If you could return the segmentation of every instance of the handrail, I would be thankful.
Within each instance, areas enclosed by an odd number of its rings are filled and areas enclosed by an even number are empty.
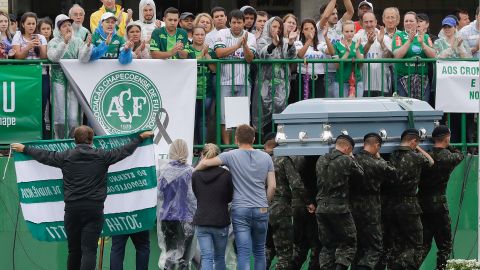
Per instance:
[[[417,57],[413,58],[404,58],[400,59],[392,58],[368,59],[305,59],[301,58],[291,59],[255,59],[249,64],[284,63],[295,64],[310,63],[351,63],[352,61],[358,63],[415,63],[419,62],[426,63],[433,63],[439,60],[458,61],[462,61],[475,62],[480,61],[478,58],[457,58],[453,59],[431,58],[424,58]],[[30,59],[26,60],[18,59],[1,59],[0,64],[59,64],[46,59]],[[242,59],[211,59],[209,60],[197,60],[198,63],[207,64],[223,63],[224,64],[243,64],[248,63]]]

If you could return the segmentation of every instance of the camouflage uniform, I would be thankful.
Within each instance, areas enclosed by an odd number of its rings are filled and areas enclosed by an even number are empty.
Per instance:
[[[338,264],[348,267],[353,260],[356,252],[356,229],[350,209],[349,184],[351,177],[356,179],[363,177],[364,171],[357,162],[353,158],[348,156],[337,150],[333,151],[319,158],[316,165],[318,194],[316,198],[318,206],[316,211],[319,230],[319,237],[323,246],[320,255],[320,269],[334,269],[336,264]]]
[[[319,252],[321,247],[318,235],[318,227],[316,217],[314,213],[309,213],[307,209],[303,206],[292,207],[293,215],[294,248],[293,269],[301,269],[302,266],[307,259],[308,253],[310,249],[310,258],[308,270],[319,269]],[[315,199],[317,192],[317,188],[315,166],[319,156],[297,156],[292,158],[295,166],[301,177],[307,194],[307,199],[306,204],[316,204]]]
[[[363,266],[373,270],[379,259],[382,251],[381,205],[380,188],[382,183],[386,180],[391,179],[396,177],[396,173],[395,168],[388,163],[382,158],[378,158],[367,151],[361,150],[356,156],[356,160],[363,169],[365,174],[363,178],[351,180],[351,198],[352,212],[357,230],[357,253],[351,269],[356,269],[356,266]]]
[[[385,206],[385,219],[386,233],[385,237],[393,242],[392,250],[387,254],[388,265],[389,269],[418,269],[422,261],[423,229],[420,217],[421,209],[417,197],[417,190],[422,171],[430,166],[428,159],[420,153],[415,152],[409,147],[402,146],[391,154],[391,163],[396,169],[398,177],[391,182],[387,184],[386,190],[387,200]]]
[[[293,235],[292,212],[292,206],[303,206],[305,209],[305,189],[299,175],[294,166],[292,159],[287,156],[283,157],[274,157],[274,163],[276,182],[276,187],[274,197],[271,203],[269,211],[269,221],[272,231],[273,240],[278,261],[276,265],[276,269],[291,269],[293,256]]]
[[[422,173],[422,179],[419,186],[419,201],[422,209],[423,239],[424,257],[428,254],[434,237],[438,249],[437,256],[437,269],[445,269],[447,260],[451,252],[452,248],[451,221],[449,215],[449,211],[446,196],[446,189],[450,175],[456,166],[463,160],[464,156],[462,153],[452,148],[447,149],[441,148],[434,148],[430,154],[436,164]]]

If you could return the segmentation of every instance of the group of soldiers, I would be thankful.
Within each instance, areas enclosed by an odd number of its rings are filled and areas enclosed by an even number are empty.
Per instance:
[[[451,173],[464,157],[462,153],[450,146],[451,133],[448,127],[442,125],[436,127],[432,133],[433,147],[429,154],[419,146],[420,138],[419,131],[415,129],[407,129],[402,133],[400,147],[391,154],[388,162],[380,154],[383,140],[376,132],[364,135],[363,149],[353,155],[355,142],[349,135],[341,135],[336,138],[335,147],[331,152],[319,157],[310,156],[294,157],[287,156],[277,157],[273,155],[273,149],[277,146],[274,134],[265,137],[265,151],[271,154],[274,162],[277,185],[275,195],[270,207],[269,229],[270,243],[267,239],[267,261],[276,255],[278,259],[275,269],[301,269],[310,249],[311,253],[309,269],[343,270],[349,269],[418,269],[427,255],[434,239],[438,248],[437,259],[437,269],[444,269],[452,248],[451,225],[446,197],[447,184]]]

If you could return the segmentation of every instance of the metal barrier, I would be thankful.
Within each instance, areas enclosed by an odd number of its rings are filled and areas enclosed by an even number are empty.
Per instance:
[[[203,95],[197,96],[197,103],[200,109],[201,116],[196,128],[200,130],[194,148],[199,149],[207,142],[214,142],[222,148],[233,148],[237,145],[222,142],[221,111],[221,87],[231,86],[232,96],[236,90],[234,84],[227,85],[222,83],[221,72],[228,70],[233,74],[230,79],[234,82],[236,72],[240,69],[246,74],[243,79],[243,95],[247,96],[251,93],[250,99],[251,103],[251,118],[257,129],[257,139],[254,146],[262,149],[263,136],[270,131],[275,131],[275,125],[269,125],[264,130],[262,87],[268,84],[271,103],[270,113],[275,111],[275,99],[276,91],[280,85],[285,88],[284,104],[280,104],[284,108],[290,103],[308,98],[340,96],[345,97],[352,94],[351,89],[355,88],[354,95],[360,93],[359,81],[350,73],[348,81],[340,78],[346,78],[344,73],[349,64],[354,69],[363,65],[363,72],[369,75],[362,83],[365,90],[361,91],[364,96],[389,96],[393,94],[399,94],[399,87],[397,69],[392,66],[396,64],[408,64],[408,75],[405,81],[406,87],[403,95],[413,96],[412,88],[419,87],[423,89],[430,84],[434,91],[436,78],[436,59],[413,58],[409,59],[386,59],[294,59],[290,60],[280,59],[274,59],[268,60],[256,59],[249,64],[242,60],[198,60],[198,67],[206,67],[210,64],[215,64],[216,73],[210,74],[206,68],[199,68],[197,76],[206,77],[211,83],[206,85],[213,88],[214,96],[210,97]],[[460,148],[465,152],[470,147],[478,147],[478,143],[473,142],[472,138],[475,132],[471,130],[474,119],[479,114],[447,114],[445,118],[455,134],[460,134],[460,140],[452,141],[453,145]],[[44,60],[1,60],[0,64],[26,65],[39,64],[49,68],[58,65]],[[51,90],[50,101],[51,106],[50,117],[53,123],[55,98]],[[372,77],[375,72],[380,74],[380,89],[375,89],[371,86],[378,83]],[[65,102],[65,127],[64,134],[68,135],[67,110],[68,102]],[[210,107],[204,106],[211,102],[206,98],[213,98],[215,114],[211,115]],[[333,79],[334,72],[327,72],[332,69],[333,65],[338,65],[337,74],[338,78]],[[216,122],[214,132],[210,129],[204,128],[208,123],[211,127],[212,122]],[[322,66],[325,74],[316,74],[316,68]],[[478,61],[478,59],[453,59],[464,61]],[[424,98],[424,92],[421,90],[419,98]],[[349,92],[345,93],[345,86],[349,87]],[[459,124],[455,121],[460,121],[460,127],[450,124]],[[52,122],[52,138],[55,136]],[[233,143],[233,133],[229,139]],[[266,121],[272,121],[269,115]],[[420,82],[413,81],[420,77]],[[272,74],[266,74],[268,69]],[[429,68],[431,76],[428,76]]]

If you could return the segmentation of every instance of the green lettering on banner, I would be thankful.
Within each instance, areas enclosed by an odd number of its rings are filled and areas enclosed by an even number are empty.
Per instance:
[[[118,194],[150,189],[156,187],[156,182],[155,167],[149,168],[136,168],[108,174],[107,187],[107,195]],[[63,183],[61,179],[54,179],[50,180],[24,182],[18,183],[19,195],[21,203],[37,203],[48,202],[63,201]]]
[[[41,139],[42,133],[42,114],[41,110],[42,104],[41,96],[42,92],[42,69],[40,65],[0,65],[0,137],[0,144],[9,144],[13,142],[36,140]]]
[[[480,92],[478,91],[470,91],[469,94],[469,99],[472,100],[479,100],[480,98]]]
[[[150,230],[155,225],[156,217],[156,208],[154,207],[126,213],[104,214],[105,220],[103,225],[102,236],[109,236],[114,235],[129,234],[146,230]],[[66,241],[66,234],[63,221],[39,223],[38,224],[28,221],[26,221],[29,228],[35,238],[41,241]]]

